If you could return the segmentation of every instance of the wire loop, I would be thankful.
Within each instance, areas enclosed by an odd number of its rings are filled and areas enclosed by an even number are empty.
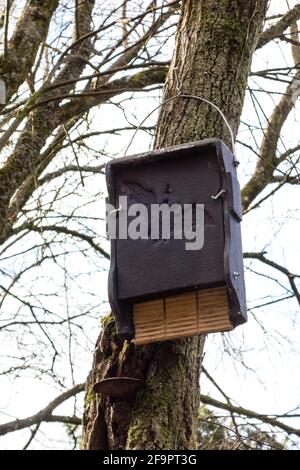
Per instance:
[[[232,145],[233,161],[234,166],[238,166],[239,163],[236,157],[236,151],[234,135],[233,131],[226,117],[220,108],[215,104],[211,101],[205,98],[199,96],[181,93],[180,90],[179,83],[178,81],[178,86],[179,90],[178,94],[167,99],[157,106],[149,113],[146,116],[137,127],[133,134],[133,135],[125,151],[125,157],[137,133],[148,118],[157,110],[166,104],[178,98],[194,99],[199,100],[208,104],[218,111],[220,115],[225,123],[229,131]],[[176,74],[177,80],[178,78]]]

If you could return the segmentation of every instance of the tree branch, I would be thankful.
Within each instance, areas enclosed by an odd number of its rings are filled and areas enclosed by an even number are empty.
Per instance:
[[[43,177],[41,178],[37,181],[37,185],[40,186],[58,177],[59,177],[68,172],[75,172],[75,171],[91,173],[96,174],[102,173],[103,175],[103,170],[105,166],[104,164],[100,165],[94,166],[83,165],[85,166],[70,165],[55,171],[47,174]]]
[[[277,148],[282,129],[291,111],[294,107],[297,99],[300,93],[300,71],[298,68],[291,82],[288,86],[285,93],[275,107],[270,118],[267,123],[267,125],[259,152],[255,171],[242,190],[242,201],[244,209],[246,210],[259,193],[269,184],[273,181],[273,177],[274,171],[283,160],[282,157],[277,158]],[[298,60],[300,53],[300,47],[292,45],[294,60]],[[298,35],[295,30],[294,22],[291,29],[293,36]]]
[[[30,175],[33,179],[41,173],[36,173],[36,169],[39,165],[37,161],[41,150],[48,138],[59,124],[58,120],[59,108],[59,102],[52,103],[37,110],[29,116],[27,122],[22,131],[14,150],[0,170],[0,186],[2,189],[0,200],[0,224],[1,228],[0,243],[3,243],[11,233],[11,229],[15,220],[17,211],[15,210],[11,211],[10,204],[12,197],[27,179]],[[62,71],[58,74],[57,81],[69,80],[80,76],[85,67],[85,62],[77,58],[72,58],[68,57]],[[84,34],[90,33],[92,12],[94,4],[94,0],[90,0],[85,2],[80,2],[78,13],[80,22],[80,31]],[[92,49],[91,41],[88,39],[83,40],[81,37],[70,50],[75,54],[85,55],[88,60]],[[35,97],[30,98],[23,109],[19,113],[16,120],[23,118],[23,114],[28,115],[31,102],[39,98],[43,91],[43,86],[39,91],[35,93]],[[34,185],[32,184],[26,187],[24,199],[28,198],[34,189]],[[63,93],[69,93],[74,86],[74,82],[59,91]],[[57,93],[52,91],[52,97]],[[67,127],[69,123],[62,122]],[[28,140],[32,143],[28,146]],[[54,158],[55,153],[50,157]],[[47,163],[52,160],[47,159]],[[40,166],[42,172],[44,168]]]
[[[272,182],[277,183],[288,183],[294,185],[299,185],[300,183],[300,177],[289,176],[285,177],[285,176],[276,175],[272,177]]]
[[[295,278],[299,277],[300,279],[300,275],[294,274],[284,267],[265,257],[263,253],[247,252],[243,254],[244,258],[247,258],[256,259],[265,264],[279,271],[283,274],[287,276],[288,279],[293,292],[300,306],[300,292],[299,292],[295,283]]]
[[[298,4],[290,10],[284,15],[281,17],[279,21],[270,27],[262,33],[258,42],[257,49],[262,47],[271,41],[281,36],[287,28],[291,26],[291,24],[300,19],[300,4]]]
[[[44,408],[37,413],[24,419],[16,420],[0,425],[0,435],[4,435],[8,433],[26,428],[37,424],[43,422],[61,422],[73,424],[80,424],[82,421],[75,417],[60,416],[56,416],[52,414],[55,409],[70,398],[73,397],[79,393],[84,391],[85,387],[85,383],[81,383],[68,390],[64,392],[52,401]]]
[[[17,234],[24,230],[29,230],[34,231],[40,233],[48,231],[57,232],[55,233],[70,235],[85,241],[93,248],[103,256],[107,259],[111,259],[110,258],[109,254],[97,244],[94,241],[93,237],[87,235],[74,230],[66,228],[68,227],[52,225],[46,226],[36,226],[32,223],[26,221],[25,223],[15,228],[12,232],[12,234]]]
[[[7,54],[7,48],[8,32],[9,20],[10,4],[10,0],[6,0],[5,16],[4,21],[4,58]]]
[[[201,402],[208,405],[224,410],[228,411],[231,413],[235,413],[241,416],[245,416],[251,419],[256,419],[262,422],[281,429],[288,434],[292,434],[296,435],[300,437],[300,429],[294,428],[282,422],[275,418],[271,418],[269,415],[261,414],[245,408],[227,403],[221,402],[207,395],[201,395]]]
[[[0,74],[6,85],[6,102],[8,103],[13,94],[17,91],[20,86],[25,80],[30,70],[33,65],[40,45],[46,38],[50,22],[54,12],[59,4],[59,0],[40,1],[38,0],[29,0],[18,22],[12,37],[7,46],[7,53],[0,57]],[[38,12],[39,26],[36,25],[37,17]]]
[[[124,77],[115,80],[106,85],[94,90],[89,94],[88,92],[84,92],[76,97],[76,99],[69,103],[67,103],[60,108],[60,122],[63,122],[69,119],[74,118],[86,112],[95,106],[99,105],[120,94],[125,92],[136,91],[142,91],[143,89],[152,85],[163,84],[166,78],[168,67],[156,67],[154,68],[150,68],[128,77]]]

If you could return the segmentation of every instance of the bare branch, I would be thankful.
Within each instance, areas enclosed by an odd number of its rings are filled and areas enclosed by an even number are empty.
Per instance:
[[[299,185],[300,183],[300,178],[298,177],[294,177],[290,176],[286,177],[278,175],[274,175],[272,179],[272,182],[281,183],[288,183],[294,185]]]
[[[257,49],[262,47],[271,41],[277,38],[280,38],[286,29],[291,26],[291,24],[298,20],[300,17],[300,4],[298,4],[290,10],[284,15],[281,17],[279,21],[270,27],[262,33],[258,42]]]
[[[262,422],[281,429],[290,435],[292,434],[300,436],[300,429],[295,428],[290,426],[275,418],[270,417],[269,415],[261,414],[245,408],[227,403],[221,402],[207,395],[203,395],[201,394],[200,398],[202,403],[237,414],[240,416],[245,416],[249,418],[258,420]]]
[[[291,25],[291,38],[293,41],[291,48],[292,46],[292,52],[295,65],[295,66],[299,66],[300,64],[300,46],[299,42],[298,29],[297,22],[293,22]]]
[[[300,70],[298,69],[295,74],[292,81],[288,86],[285,93],[275,107],[269,120],[264,135],[260,149],[255,171],[242,190],[242,200],[244,209],[247,210],[251,203],[264,188],[273,181],[273,177],[274,171],[283,160],[283,156],[277,157],[277,148],[283,126],[295,104],[299,91]],[[298,46],[292,45],[294,59],[298,59],[299,50]],[[284,158],[288,160],[288,152]]]
[[[95,90],[89,94],[84,92],[75,98],[77,99],[60,107],[60,118],[61,122],[73,118],[86,112],[93,107],[98,105],[120,94],[121,93],[133,91],[142,91],[143,89],[152,85],[163,84],[167,75],[168,67],[157,67],[148,69],[128,77],[124,77],[115,80],[106,85]]]
[[[59,112],[59,102],[52,103],[48,106],[31,114],[19,138],[14,151],[5,164],[0,170],[0,185],[2,188],[2,192],[0,200],[0,214],[2,233],[1,241],[4,241],[10,232],[15,219],[16,211],[10,214],[9,205],[12,196],[26,180],[29,176],[35,176],[35,167],[39,165],[36,161],[39,155],[41,150],[47,139],[59,124],[57,116]],[[59,81],[72,79],[76,76],[79,77],[84,69],[85,65],[82,60],[76,59],[69,59],[56,79]],[[94,4],[94,0],[86,2],[80,2],[80,7],[78,11],[81,23],[80,26],[82,33],[86,33],[90,32],[91,24],[91,15]],[[89,40],[76,42],[77,49],[74,45],[72,53],[84,55],[88,58],[92,50],[92,46]],[[43,91],[43,87],[28,100],[23,110],[20,111],[16,120],[21,120],[28,115],[30,104],[34,100],[39,99],[40,95]],[[72,89],[74,84],[62,88],[62,93],[69,93]],[[31,141],[30,152],[25,143],[29,137]],[[62,122],[67,129],[68,127],[68,122]],[[27,190],[26,197],[31,196]],[[33,139],[32,129],[35,130]],[[24,150],[27,155],[24,157]],[[31,186],[32,191],[35,186]]]
[[[39,2],[36,0],[29,0],[16,27],[12,37],[7,46],[6,54],[0,58],[0,74],[6,85],[7,95],[7,103],[18,88],[26,79],[27,75],[34,63],[34,61],[40,45],[46,38],[50,21],[58,5],[59,0],[51,0],[47,2]],[[39,17],[39,28],[36,27],[36,20],[37,10]]]
[[[81,421],[77,417],[55,416],[52,414],[55,409],[70,398],[84,391],[85,387],[84,383],[77,385],[70,389],[64,392],[52,401],[44,408],[37,413],[24,419],[16,420],[0,425],[0,435],[4,435],[11,432],[19,430],[38,424],[42,422],[61,422],[75,424],[80,424]]]
[[[54,225],[44,226],[36,226],[29,222],[25,222],[25,223],[17,227],[13,230],[13,234],[16,234],[24,230],[31,230],[36,232],[41,233],[48,231],[57,232],[55,233],[70,235],[85,241],[93,248],[103,256],[107,259],[111,259],[109,255],[105,250],[95,243],[93,237],[87,235],[79,232],[75,230],[69,229],[66,227]]]
[[[22,450],[27,450],[31,443],[34,439],[39,429],[41,423],[38,423],[32,431],[31,429],[31,434],[28,440],[24,446]]]
[[[82,173],[84,172],[96,174],[100,174],[104,172],[103,171],[105,165],[103,163],[102,165],[94,166],[85,166],[69,165],[65,167],[55,171],[47,174],[43,177],[39,179],[37,183],[39,187],[40,186],[58,177],[59,177],[68,172],[71,172],[78,171]]]
[[[4,58],[7,54],[8,43],[7,45],[8,38],[8,32],[9,18],[10,4],[10,0],[6,0],[6,5],[4,21]]]
[[[263,253],[257,253],[253,252],[251,253],[244,253],[244,258],[249,258],[256,259],[265,264],[279,271],[285,275],[286,275],[288,279],[293,292],[300,306],[300,293],[295,283],[295,278],[300,278],[300,275],[294,274],[284,267],[265,257]]]

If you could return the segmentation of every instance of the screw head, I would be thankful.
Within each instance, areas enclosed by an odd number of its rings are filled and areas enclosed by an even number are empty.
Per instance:
[[[234,279],[238,279],[239,278],[241,274],[238,272],[234,272],[233,275]]]

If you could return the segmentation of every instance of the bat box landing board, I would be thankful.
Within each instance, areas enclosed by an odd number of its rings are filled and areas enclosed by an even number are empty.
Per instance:
[[[106,173],[108,192],[108,203],[107,208],[109,233],[111,237],[111,262],[109,276],[109,300],[116,319],[117,332],[128,340],[132,339],[138,344],[153,342],[212,332],[228,331],[247,320],[240,224],[242,217],[240,192],[233,155],[219,139],[209,139],[197,142],[118,159],[107,164]]]

